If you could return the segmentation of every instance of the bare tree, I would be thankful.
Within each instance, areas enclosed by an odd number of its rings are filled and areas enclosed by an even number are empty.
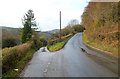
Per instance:
[[[79,21],[76,19],[71,20],[68,24],[70,26],[74,26],[79,24]]]

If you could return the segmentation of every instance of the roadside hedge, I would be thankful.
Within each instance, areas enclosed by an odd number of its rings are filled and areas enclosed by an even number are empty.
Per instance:
[[[17,64],[28,52],[28,50],[29,52],[32,46],[32,43],[28,42],[30,43],[27,43],[13,47],[8,48],[4,48],[4,49],[0,51],[1,54],[2,52],[2,74],[4,74],[10,69],[15,69],[15,68]]]

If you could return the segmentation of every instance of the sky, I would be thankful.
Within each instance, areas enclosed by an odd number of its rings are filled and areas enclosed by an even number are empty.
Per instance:
[[[19,28],[23,27],[21,19],[22,19],[25,14],[30,9],[32,9],[34,13],[36,20],[37,23],[39,23],[40,30],[42,31],[46,31],[55,29],[59,29],[59,13],[61,10],[62,18],[62,28],[63,28],[68,25],[69,22],[73,19],[77,19],[79,22],[80,24],[81,20],[81,16],[84,11],[85,7],[88,5],[88,1],[90,0],[0,0],[0,26],[4,26],[11,27]]]

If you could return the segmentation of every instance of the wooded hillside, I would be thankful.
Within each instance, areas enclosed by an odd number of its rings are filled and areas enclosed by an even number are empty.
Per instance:
[[[117,52],[118,48],[118,40],[120,37],[120,32],[118,30],[118,23],[120,20],[120,13],[118,9],[120,9],[120,1],[119,3],[117,2],[90,2],[86,8],[82,16],[82,25],[84,25],[86,29],[86,31],[84,33],[84,40],[85,42],[90,44],[101,49],[102,49],[106,51],[113,52],[111,53],[117,55],[118,51]]]

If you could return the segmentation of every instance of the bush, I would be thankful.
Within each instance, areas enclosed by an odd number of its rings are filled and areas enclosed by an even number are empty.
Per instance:
[[[117,40],[119,40],[120,38],[120,32],[115,32],[114,35]]]
[[[46,46],[47,44],[46,38],[43,36],[39,37],[38,33],[36,32],[35,31],[33,35],[35,36],[32,38],[32,40],[34,45],[32,46],[35,47],[38,49],[43,46]]]
[[[33,44],[34,42],[33,47],[37,48],[37,50],[41,47],[43,46],[42,42],[39,40],[34,39],[33,42]]]
[[[73,27],[74,31],[77,32],[83,32],[85,29],[86,28],[80,25],[76,25],[74,26]]]
[[[41,42],[43,42],[47,39],[43,36],[42,36],[39,38]]]
[[[15,38],[9,38],[11,37],[7,38],[6,38],[2,40],[2,48],[8,47],[12,47],[16,45],[17,45],[16,40]]]
[[[27,43],[17,46],[8,48],[4,48],[4,49],[0,51],[1,54],[2,52],[2,73],[4,74],[10,69],[15,69],[16,66],[19,61],[26,55],[28,51],[30,51],[32,44],[33,43]]]
[[[42,46],[46,46],[47,44],[46,38],[43,36],[42,36],[38,39],[40,39],[40,42],[42,42]]]

